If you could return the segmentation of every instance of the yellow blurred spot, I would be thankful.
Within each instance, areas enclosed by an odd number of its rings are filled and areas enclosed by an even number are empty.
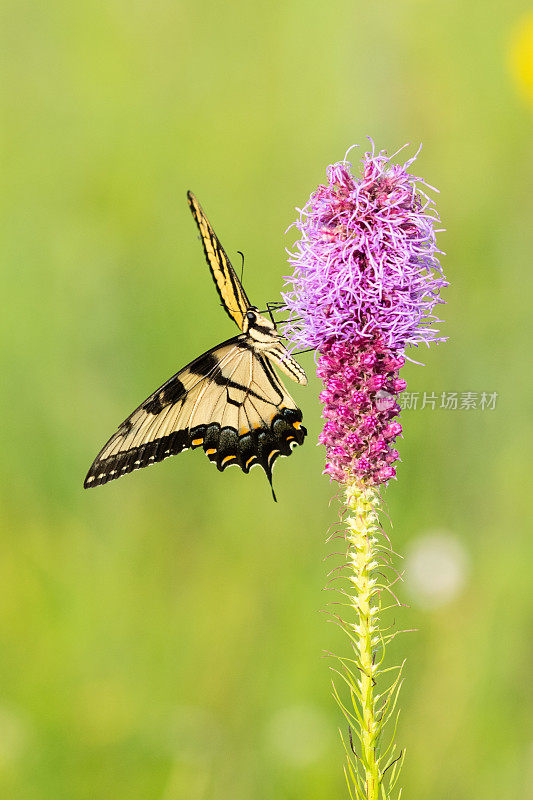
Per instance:
[[[266,740],[273,752],[281,762],[296,767],[303,768],[318,762],[327,750],[329,742],[332,741],[332,731],[329,722],[320,709],[310,705],[292,706],[280,709],[272,717],[266,728]]]
[[[31,732],[27,722],[16,710],[4,707],[0,707],[0,776],[10,769],[25,753],[31,744]]]
[[[513,78],[520,92],[529,102],[533,103],[533,13],[528,13],[519,20],[512,33],[510,42],[509,53],[509,67]]]
[[[76,719],[81,729],[80,734],[84,742],[93,745],[110,745],[123,739],[129,735],[136,724],[134,704],[133,700],[119,682],[107,680],[85,683],[79,698],[76,709]]]

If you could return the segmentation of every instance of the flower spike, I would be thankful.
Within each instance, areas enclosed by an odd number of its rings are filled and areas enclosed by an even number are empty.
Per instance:
[[[333,692],[347,723],[345,772],[351,800],[391,800],[400,796],[396,786],[404,752],[395,748],[395,723],[391,737],[382,736],[387,720],[397,720],[396,702],[401,683],[402,667],[384,667],[386,645],[396,634],[381,619],[390,607],[389,595],[401,606],[392,586],[400,577],[393,567],[394,552],[380,525],[382,504],[379,486],[394,478],[399,454],[394,443],[403,430],[397,418],[400,411],[399,396],[407,384],[398,373],[405,363],[405,348],[445,340],[434,326],[439,321],[433,313],[435,305],[442,302],[440,292],[447,284],[439,262],[435,235],[440,222],[435,206],[424,190],[433,188],[407,171],[417,155],[402,165],[393,164],[384,150],[363,155],[361,177],[356,177],[347,159],[327,167],[327,182],[314,191],[295,224],[300,236],[290,256],[293,274],[286,278],[285,306],[289,313],[283,329],[293,348],[316,349],[324,423],[318,442],[326,446],[325,473],[342,486],[344,500],[340,518],[343,522],[347,556],[335,570],[336,590],[343,600],[332,619],[346,632],[352,648],[351,657],[337,656],[334,670],[350,700],[344,700],[334,683]]]
[[[398,394],[407,386],[397,373],[405,362],[404,350],[408,346],[445,341],[433,324],[439,321],[433,314],[435,304],[441,303],[440,290],[447,285],[438,258],[435,234],[439,218],[433,202],[425,193],[428,184],[406,171],[414,158],[402,165],[394,165],[384,151],[364,154],[360,179],[352,174],[351,164],[345,160],[327,167],[327,183],[314,191],[295,224],[301,235],[289,259],[294,273],[286,279],[288,290],[283,295],[289,314],[283,331],[294,347],[315,348],[319,351],[318,375],[324,382],[323,400],[325,424],[320,440],[327,450],[325,473],[342,484],[355,475],[370,486],[386,483],[397,474],[394,465],[399,455],[393,444],[402,427],[392,419],[399,414]]]

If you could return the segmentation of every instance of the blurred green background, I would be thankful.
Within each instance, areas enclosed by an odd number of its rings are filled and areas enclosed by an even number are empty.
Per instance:
[[[5,0],[2,10],[3,180],[2,394],[0,590],[0,797],[17,799],[312,800],[346,797],[338,729],[343,723],[330,695],[330,672],[321,651],[348,649],[325,618],[327,530],[338,514],[323,469],[317,380],[293,389],[309,430],[307,445],[276,467],[277,506],[259,470],[246,477],[234,469],[219,476],[200,452],[185,454],[92,492],[81,490],[84,474],[102,443],[129,412],[177,368],[234,331],[218,303],[184,197],[188,187],[197,193],[230,255],[246,252],[245,290],[258,305],[278,298],[292,234],[284,231],[332,162],[368,134],[391,153],[406,142],[425,144],[414,170],[442,190],[437,203],[447,232],[439,239],[451,284],[443,312],[448,344],[413,356],[428,364],[404,369],[410,392],[499,392],[495,410],[404,410],[399,479],[385,491],[395,548],[406,555],[407,579],[399,594],[411,605],[397,614],[397,626],[419,630],[397,638],[390,663],[408,657],[398,741],[408,752],[402,779],[406,798],[470,800],[533,798],[533,543],[528,525],[531,460],[531,320],[533,25],[526,2],[467,4],[457,1],[278,3],[93,0]],[[312,357],[300,360],[313,373]]]

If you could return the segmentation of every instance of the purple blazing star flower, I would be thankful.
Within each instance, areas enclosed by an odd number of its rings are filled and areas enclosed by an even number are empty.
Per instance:
[[[443,341],[431,324],[438,321],[432,313],[442,287],[447,285],[436,254],[435,227],[440,221],[432,201],[422,189],[428,184],[406,172],[414,158],[402,165],[394,165],[384,151],[364,154],[361,179],[353,176],[347,160],[327,167],[328,184],[317,187],[295,224],[301,235],[289,260],[295,271],[285,280],[291,289],[282,295],[290,314],[284,330],[294,347],[316,348],[319,352],[318,374],[325,384],[321,396],[326,422],[319,441],[327,447],[326,473],[343,484],[355,476],[369,484],[380,484],[395,476],[394,462],[399,456],[392,444],[401,431],[400,424],[391,420],[401,411],[396,398],[406,385],[397,372],[404,363],[405,346]]]

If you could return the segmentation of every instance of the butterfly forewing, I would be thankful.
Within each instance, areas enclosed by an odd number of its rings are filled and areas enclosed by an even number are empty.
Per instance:
[[[232,465],[237,465],[246,473],[256,464],[260,464],[271,481],[272,466],[278,455],[290,455],[292,446],[303,443],[306,432],[301,423],[302,415],[268,363],[250,348],[244,335],[224,343],[195,360],[165,383],[128,417],[102,449],[89,471],[84,484],[86,488],[100,485],[135,470],[163,460],[186,449],[201,447],[221,471]]]
[[[247,311],[251,305],[226,253],[202,209],[193,193],[189,191],[187,195],[190,208],[199,229],[205,255],[224,307],[229,316],[234,320],[240,329],[244,329],[244,319]]]

